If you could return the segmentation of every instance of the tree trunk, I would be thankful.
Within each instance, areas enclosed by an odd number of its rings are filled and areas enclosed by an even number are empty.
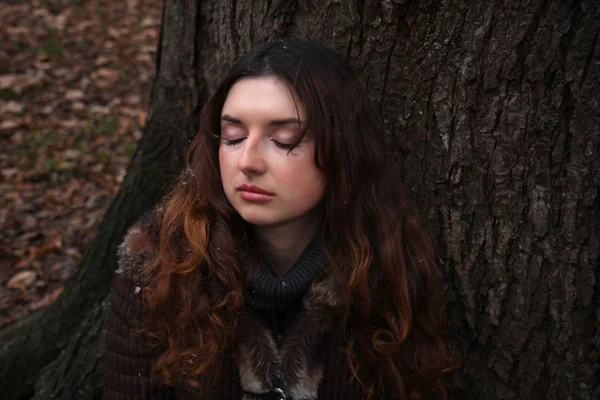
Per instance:
[[[230,0],[184,1],[166,0],[149,122],[128,174],[80,268],[57,303],[18,332],[18,337],[0,351],[0,393],[8,393],[8,398],[20,398],[32,393],[35,380],[37,398],[98,398],[101,384],[102,331],[106,314],[105,300],[115,263],[115,250],[127,226],[145,209],[155,203],[178,168],[189,137],[193,136],[198,112],[232,61],[255,45],[275,36],[307,37],[326,44],[347,57],[361,75],[381,114],[398,170],[437,237],[448,284],[449,341],[461,364],[450,385],[453,399],[600,399],[600,194],[600,84],[599,3],[592,1],[541,0],[500,2],[385,0],[308,0],[240,1]]]

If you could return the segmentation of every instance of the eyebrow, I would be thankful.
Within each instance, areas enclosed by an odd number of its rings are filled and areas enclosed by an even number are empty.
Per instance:
[[[295,118],[285,118],[283,119],[279,119],[270,121],[268,125],[271,126],[281,126],[289,124],[301,124],[302,121],[299,120]],[[221,118],[222,121],[224,121],[237,124],[244,125],[244,123],[239,119],[230,116],[225,114]]]

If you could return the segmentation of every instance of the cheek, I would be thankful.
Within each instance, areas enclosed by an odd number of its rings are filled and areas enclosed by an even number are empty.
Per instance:
[[[231,171],[232,159],[231,155],[226,151],[220,149],[218,154],[219,166],[220,171],[222,180],[227,178]]]
[[[307,182],[305,193],[306,201],[317,202],[321,201],[324,195],[325,188],[323,179],[321,174],[316,174],[312,176],[309,182]]]
[[[222,147],[219,147],[218,155],[218,159],[219,165],[221,168],[223,167],[226,161],[226,154],[223,150]]]
[[[296,164],[287,171],[287,177],[292,186],[295,197],[303,202],[310,203],[320,201],[323,196],[325,187],[323,173],[315,166],[312,156],[302,162]]]

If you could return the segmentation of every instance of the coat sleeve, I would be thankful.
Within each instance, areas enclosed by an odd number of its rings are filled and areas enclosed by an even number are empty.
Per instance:
[[[142,298],[136,283],[133,279],[118,274],[114,281],[107,327],[105,339],[104,375],[103,400],[140,400],[144,399],[169,400],[174,398],[171,388],[150,381],[150,375],[153,364],[159,353],[146,345],[142,337],[136,335],[135,331],[142,312]]]

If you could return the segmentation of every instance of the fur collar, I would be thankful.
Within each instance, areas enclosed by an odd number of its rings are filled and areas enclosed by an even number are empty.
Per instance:
[[[278,348],[271,329],[254,313],[249,309],[243,312],[239,324],[236,357],[241,384],[245,394],[243,400],[252,400],[264,398],[278,388],[285,393],[286,399],[301,400],[317,399],[318,389],[324,374],[323,368],[322,351],[326,338],[336,322],[339,314],[339,298],[335,295],[330,281],[326,279],[315,285],[313,290],[309,289],[302,301],[302,308],[286,331],[286,335]],[[144,279],[144,268],[150,263],[158,245],[159,220],[160,208],[146,213],[129,229],[118,249],[118,268],[115,272],[137,282]]]
[[[286,330],[286,334],[279,348],[271,329],[251,311],[246,311],[242,317],[238,340],[238,365],[242,387],[246,393],[244,400],[257,399],[277,388],[284,392],[287,399],[302,400],[316,399],[323,374],[322,351],[327,335],[332,329],[337,317],[337,299],[332,294],[329,282],[323,281],[316,285],[314,290],[307,293],[303,300],[303,307]]]
[[[161,206],[150,210],[145,213],[129,228],[117,250],[118,263],[118,267],[115,273],[134,280],[139,281],[144,274],[144,268],[147,267],[155,255],[159,244],[159,232],[160,216],[164,210]]]

